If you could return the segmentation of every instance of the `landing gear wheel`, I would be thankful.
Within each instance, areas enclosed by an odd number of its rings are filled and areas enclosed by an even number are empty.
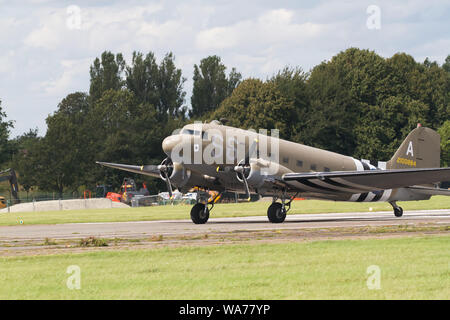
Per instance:
[[[202,203],[196,203],[192,208],[190,213],[191,217],[191,220],[196,224],[204,224],[208,221],[209,217],[209,209]]]
[[[403,209],[400,207],[396,207],[398,208],[394,208],[394,215],[397,217],[401,217],[403,214]]]
[[[269,221],[273,223],[283,223],[286,217],[286,210],[284,209],[283,208],[281,203],[275,202],[269,206],[267,213]]]

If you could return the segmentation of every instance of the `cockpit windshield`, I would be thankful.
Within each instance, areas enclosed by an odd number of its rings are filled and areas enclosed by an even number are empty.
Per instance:
[[[184,128],[181,132],[181,134],[185,134],[190,135],[200,136],[201,134],[201,132],[197,130],[195,130]]]
[[[202,132],[198,130],[188,129],[189,128],[184,128],[183,130],[182,128],[181,134],[193,135],[196,136],[201,137],[205,140],[209,139],[208,138],[208,133],[205,131]]]

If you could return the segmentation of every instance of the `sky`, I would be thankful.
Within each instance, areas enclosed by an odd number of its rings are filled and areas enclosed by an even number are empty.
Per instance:
[[[350,47],[372,50],[384,57],[389,57],[398,52],[406,52],[422,63],[427,58],[442,64],[450,51],[450,2],[446,0],[364,1],[318,1],[256,0],[130,1],[101,0],[97,1],[0,0],[0,99],[8,120],[14,120],[12,138],[37,127],[40,136],[46,133],[46,117],[57,109],[57,105],[67,94],[78,91],[89,92],[89,66],[105,50],[123,54],[127,62],[131,61],[133,51],[154,52],[159,62],[169,51],[175,55],[177,67],[181,68],[186,81],[184,88],[187,93],[185,102],[189,107],[192,88],[193,66],[209,55],[219,55],[229,72],[233,66],[245,77],[269,78],[285,66],[300,67],[305,71]]]

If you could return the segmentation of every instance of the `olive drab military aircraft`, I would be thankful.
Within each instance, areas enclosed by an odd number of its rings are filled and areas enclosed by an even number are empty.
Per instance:
[[[226,191],[245,193],[249,199],[251,193],[274,198],[267,212],[269,221],[273,223],[283,222],[294,198],[299,197],[311,199],[358,202],[387,202],[391,204],[396,217],[402,217],[403,211],[396,201],[428,200],[433,195],[450,195],[450,190],[438,188],[438,182],[450,180],[450,168],[440,168],[440,136],[432,129],[420,126],[410,132],[391,159],[386,162],[377,162],[356,159],[352,157],[280,139],[276,130],[271,130],[270,137],[265,130],[255,131],[229,127],[216,120],[209,123],[192,123],[164,139],[162,147],[167,156],[160,165],[134,165],[96,162],[104,166],[163,179],[171,196],[174,188],[186,193],[193,188],[206,192],[198,194],[197,202],[192,208],[190,213],[192,221],[196,224],[203,224],[207,222],[215,201],[209,198],[207,191],[216,191],[218,196]]]

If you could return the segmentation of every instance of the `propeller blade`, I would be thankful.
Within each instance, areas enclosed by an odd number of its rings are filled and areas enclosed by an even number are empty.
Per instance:
[[[171,183],[169,177],[167,173],[167,171],[162,171],[163,174],[165,178],[165,180],[169,194],[170,198],[172,198],[172,194],[173,194]]]
[[[234,171],[238,173],[242,176],[242,179],[244,183],[244,186],[247,198],[247,201],[250,201],[250,193],[248,184],[247,179],[245,173],[245,168],[242,166],[235,166]]]
[[[172,188],[168,172],[168,166],[164,164],[157,166],[159,171],[160,171],[163,176],[166,183],[170,198],[172,198],[173,191]]]
[[[244,164],[248,166],[250,163],[249,164],[250,159],[257,148],[258,143],[258,139],[256,138],[255,138],[252,144],[249,148],[248,152],[245,158]]]

